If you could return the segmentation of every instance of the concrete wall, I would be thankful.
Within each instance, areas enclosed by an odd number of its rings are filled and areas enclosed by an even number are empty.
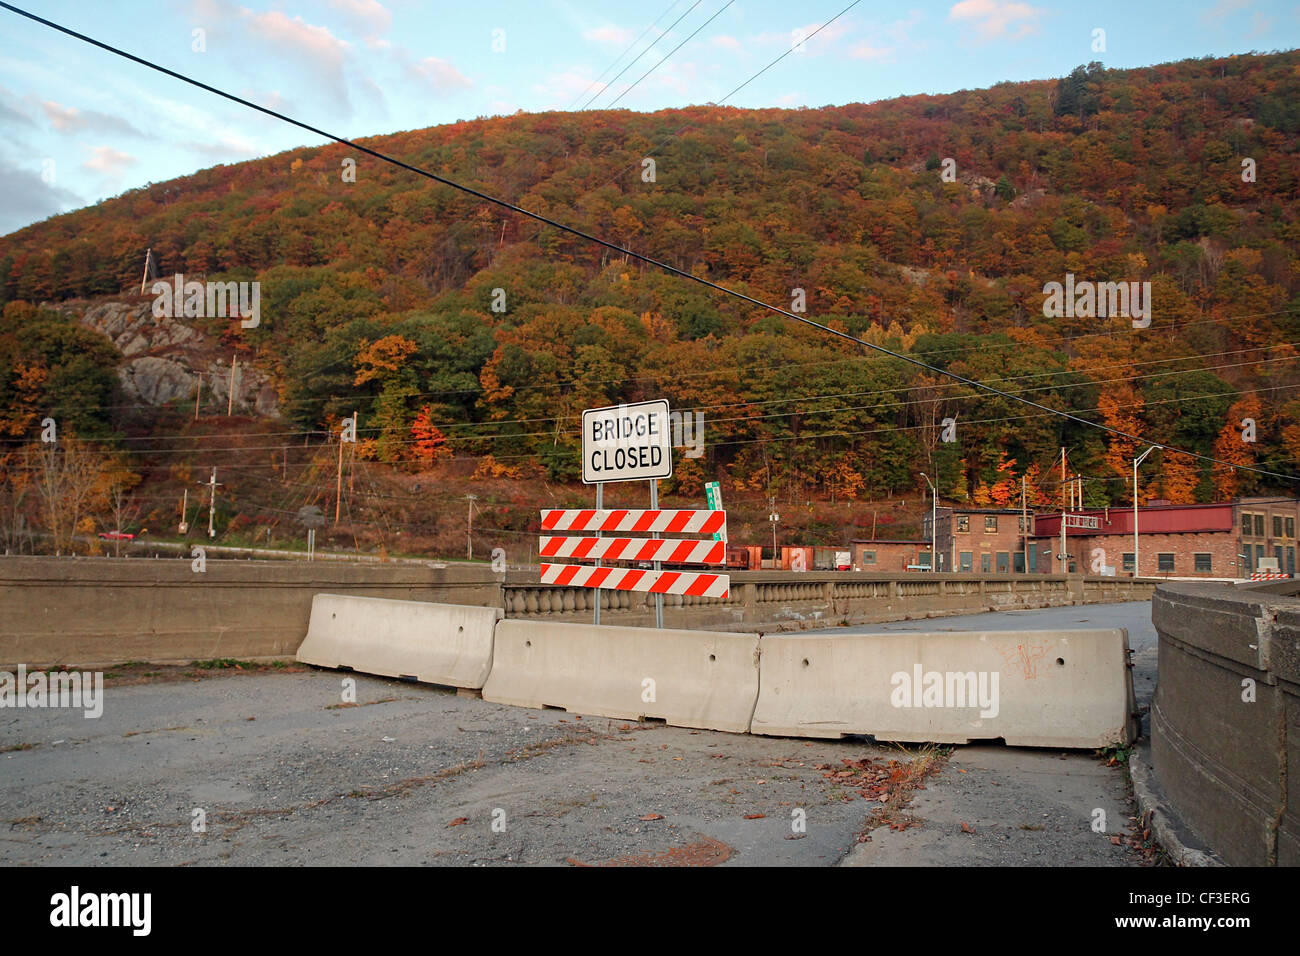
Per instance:
[[[250,658],[292,656],[307,632],[313,594],[328,593],[504,608],[507,618],[591,623],[595,593],[584,589],[539,586],[535,569],[494,574],[484,565],[429,566],[221,560],[208,557],[205,573],[194,572],[189,559],[0,557],[0,669],[6,665],[105,664],[130,660],[185,661],[218,657]],[[664,622],[668,628],[767,632],[959,614],[990,610],[1148,599],[1153,583],[1127,580],[1039,575],[974,576],[953,574],[762,571],[733,574],[729,600],[666,596]],[[654,626],[653,602],[642,593],[601,591],[604,625]]]
[[[1300,767],[1300,597],[1293,596],[1297,582],[1281,582],[1264,588],[1189,583],[1161,585],[1153,600],[1153,622],[1159,634],[1158,683],[1151,713],[1152,761],[1161,786],[1180,817],[1229,865],[1300,865],[1300,786],[1288,785],[1288,768]]]
[[[91,665],[140,660],[161,661],[292,656],[307,633],[313,595],[319,592],[481,606],[500,606],[500,588],[485,570],[471,566],[426,567],[353,565],[278,561],[225,561],[208,558],[205,572],[195,572],[189,559],[147,559],[0,557],[0,666],[64,664]]]

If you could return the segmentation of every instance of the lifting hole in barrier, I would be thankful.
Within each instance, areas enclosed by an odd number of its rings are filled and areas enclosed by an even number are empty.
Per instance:
[[[464,628],[462,627],[464,626],[458,626],[458,633],[463,633]]]
[[[1063,658],[1057,658],[1055,663],[1059,666],[1064,666],[1065,662],[1064,662]]]
[[[709,657],[710,662],[715,662],[716,660],[716,655],[714,654],[710,654]]]
[[[526,639],[525,644],[526,647],[531,647],[531,641]]]
[[[810,661],[806,658],[802,660],[802,666],[806,667],[810,666]]]

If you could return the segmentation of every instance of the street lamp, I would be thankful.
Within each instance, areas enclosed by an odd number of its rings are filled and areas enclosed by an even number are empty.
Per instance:
[[[937,492],[934,485],[925,473],[920,473],[930,487],[932,494],[931,550],[931,572],[937,572],[937,521],[936,517],[937,505]]]
[[[1153,445],[1139,456],[1133,460],[1133,527],[1134,549],[1134,561],[1133,576],[1135,580],[1139,577],[1139,559],[1138,516],[1138,467],[1150,453],[1160,447]]]

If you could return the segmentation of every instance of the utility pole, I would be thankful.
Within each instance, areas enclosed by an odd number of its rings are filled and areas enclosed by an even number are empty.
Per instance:
[[[151,252],[151,248],[147,248],[146,261],[141,283],[140,294],[143,295],[145,291],[145,287],[148,277]]]
[[[235,389],[235,381],[237,369],[237,354],[232,356],[231,373],[230,378],[227,415],[228,417],[232,414]]]
[[[196,422],[199,417],[201,392],[203,383],[201,374],[199,375],[196,391],[195,418]]]
[[[353,447],[349,459],[349,492],[350,500],[353,493],[354,483],[353,483],[355,468],[355,459],[356,443],[352,442]],[[354,409],[353,420],[354,435],[356,435],[359,427],[359,412]]]
[[[1133,576],[1135,580],[1139,577],[1139,570],[1138,503],[1139,499],[1138,484],[1138,467],[1142,462],[1158,446],[1151,446],[1144,453],[1133,460],[1133,524],[1134,558]]]
[[[220,484],[216,480],[217,468],[213,466],[211,478],[208,483],[210,487],[209,526],[208,533],[210,538],[215,537],[214,517],[215,513],[215,489]]]
[[[1066,499],[1067,464],[1066,459],[1067,455],[1066,448],[1062,446],[1061,453],[1061,490],[1062,504],[1061,527],[1060,531],[1061,537],[1059,560],[1061,564],[1061,573],[1068,573],[1068,563],[1066,555],[1066,539],[1065,516],[1067,512]]]
[[[338,445],[338,461],[336,481],[336,503],[335,526],[337,527],[340,519],[341,499],[341,482],[342,468],[343,446],[344,445],[343,436],[341,430]]]
[[[937,492],[933,483],[925,473],[920,473],[930,487],[932,502],[931,539],[931,572],[937,572]]]
[[[1022,512],[1021,523],[1022,545],[1022,571],[1027,574],[1029,570],[1028,565],[1028,546],[1029,528],[1027,518],[1026,476],[1022,473]]]
[[[477,499],[477,495],[467,493],[466,498],[468,503],[467,524],[467,560],[472,560],[472,518],[474,503]]]
[[[769,519],[772,523],[773,541],[773,563],[772,567],[775,571],[779,566],[779,557],[777,549],[777,524],[779,520],[779,516],[775,509],[775,496],[769,496],[769,504],[770,510]]]
[[[187,517],[188,507],[188,487],[184,490],[181,519],[179,526],[179,533],[183,535],[187,533],[188,527]]]

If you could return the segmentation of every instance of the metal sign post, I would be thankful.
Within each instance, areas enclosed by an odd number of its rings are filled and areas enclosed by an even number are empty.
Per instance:
[[[600,587],[595,587],[595,596],[593,623],[596,625],[600,625],[602,596]],[[603,481],[596,483],[596,509],[598,512],[603,510]],[[601,567],[603,563],[600,559],[597,559],[596,566]],[[602,536],[602,532],[598,529],[595,534],[598,538]]]
[[[656,628],[663,629],[663,594],[657,591],[654,596]],[[658,510],[658,479],[653,479],[650,488],[651,510]],[[662,565],[658,559],[653,562],[653,567],[657,577]],[[656,531],[652,531],[652,539],[658,539],[661,535]]]

